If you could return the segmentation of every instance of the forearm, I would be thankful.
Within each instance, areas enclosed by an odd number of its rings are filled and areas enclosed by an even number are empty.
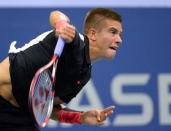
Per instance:
[[[53,114],[53,118],[54,118],[60,122],[68,123],[73,124],[79,124],[96,125],[103,125],[105,120],[106,120],[106,118],[112,114],[115,107],[114,106],[110,106],[104,109],[98,110],[100,109],[93,109],[88,111],[82,112],[77,111],[73,110],[71,112],[71,109],[66,108],[62,109],[61,107],[55,108],[54,106]]]

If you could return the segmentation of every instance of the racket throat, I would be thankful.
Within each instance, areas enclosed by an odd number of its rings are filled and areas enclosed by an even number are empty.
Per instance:
[[[52,74],[52,83],[56,82],[55,81],[55,76],[57,68],[57,63],[56,61],[53,65]]]

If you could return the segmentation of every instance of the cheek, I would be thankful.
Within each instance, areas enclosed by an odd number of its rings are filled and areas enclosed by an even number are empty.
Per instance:
[[[114,37],[110,34],[112,33],[107,32],[101,36],[105,41],[111,42],[113,38]]]
[[[103,33],[104,34],[99,35],[98,37],[98,41],[100,44],[101,48],[106,49],[107,47],[108,49],[111,44],[112,44],[112,40],[113,41],[111,36],[109,35],[107,35]]]
[[[104,37],[103,40],[104,46],[108,48],[112,43],[112,41],[113,41],[111,37]]]
[[[101,40],[102,41],[108,42],[112,40],[111,37],[110,37],[106,35],[103,35],[99,37]]]

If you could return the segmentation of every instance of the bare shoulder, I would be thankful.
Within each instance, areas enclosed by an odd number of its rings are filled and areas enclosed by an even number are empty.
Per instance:
[[[5,84],[10,83],[10,79],[9,66],[9,57],[5,58],[0,64],[0,75],[1,73],[0,78],[0,85],[3,84]]]

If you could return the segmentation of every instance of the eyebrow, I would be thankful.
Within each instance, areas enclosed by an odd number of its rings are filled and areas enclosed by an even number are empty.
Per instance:
[[[115,30],[119,33],[120,33],[121,35],[122,31],[120,31],[116,28],[114,27],[110,27],[109,30]]]

